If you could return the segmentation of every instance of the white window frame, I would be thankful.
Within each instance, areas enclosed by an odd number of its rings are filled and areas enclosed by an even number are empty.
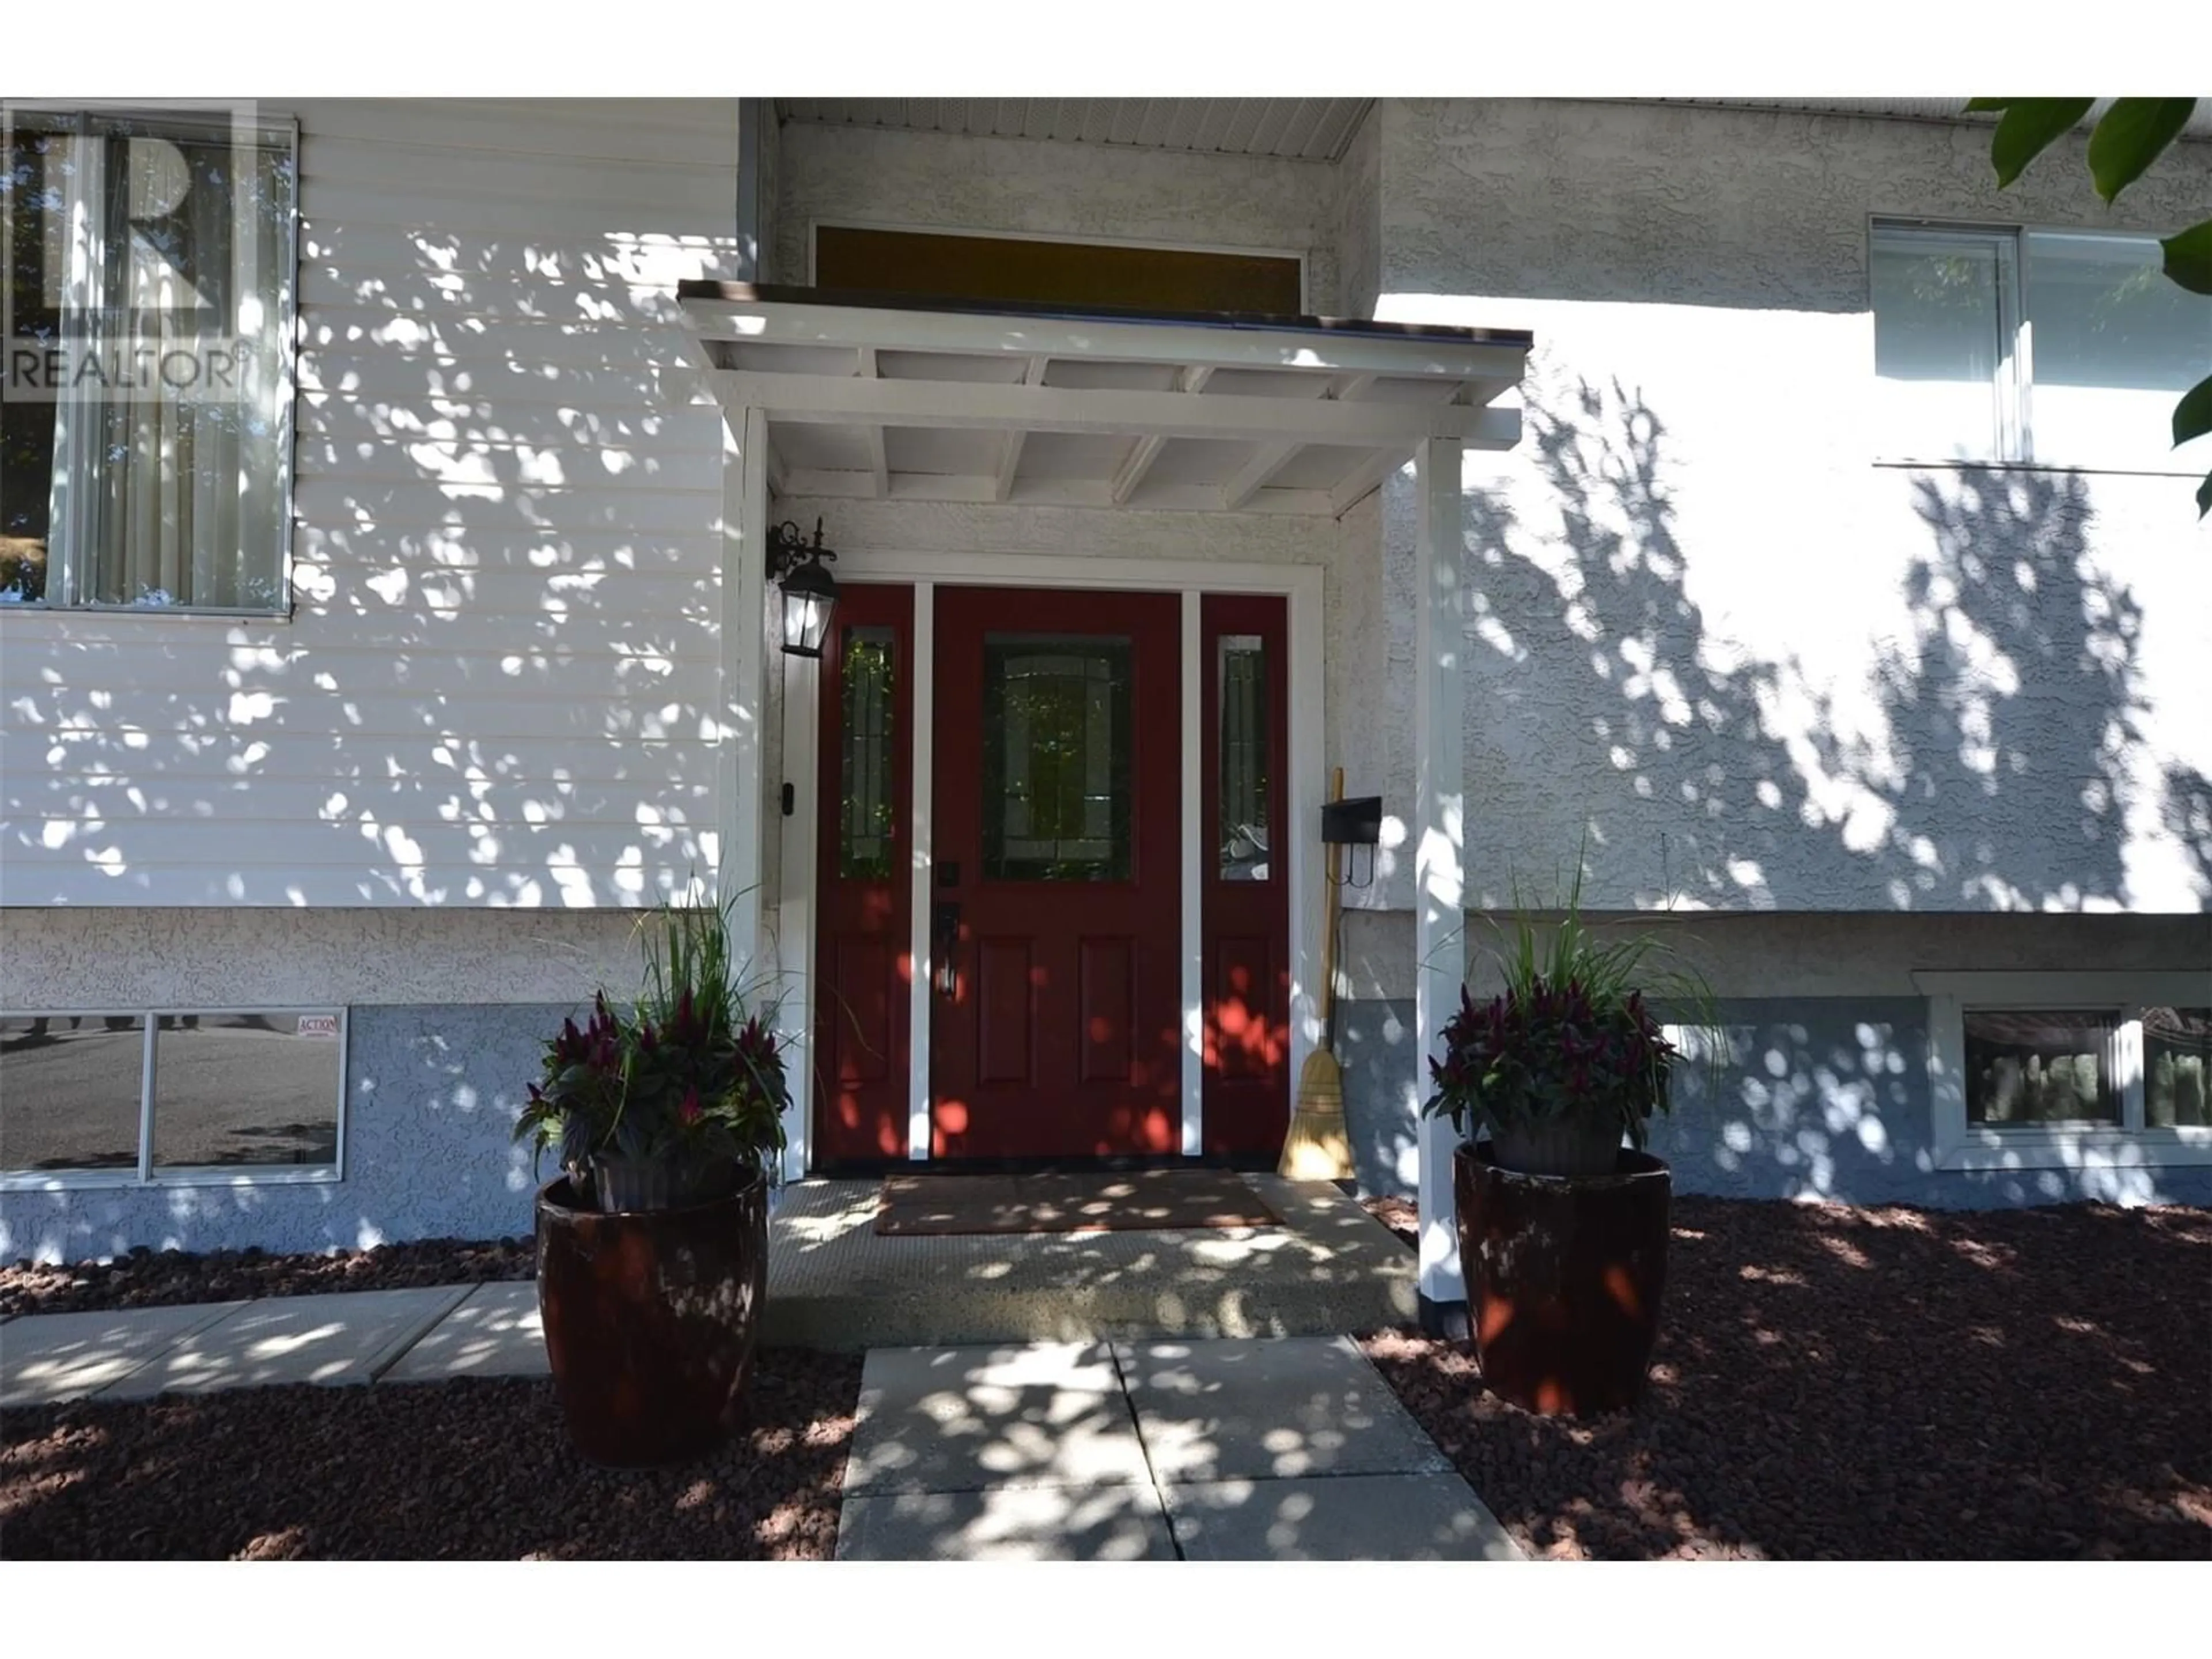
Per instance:
[[[350,1010],[326,1006],[178,1006],[151,1008],[0,1010],[0,1018],[63,1020],[131,1017],[143,1021],[138,1158],[136,1169],[0,1170],[0,1193],[136,1188],[268,1186],[337,1183],[345,1177],[348,1083],[350,1071]],[[293,1017],[335,1015],[338,1020],[335,1159],[328,1164],[157,1166],[153,1164],[160,1025],[162,1019],[219,1018],[234,1015]]]
[[[77,134],[86,134],[94,118],[140,121],[174,126],[209,125],[249,132],[258,142],[285,146],[291,161],[292,198],[279,237],[276,301],[283,385],[277,437],[278,604],[268,607],[186,605],[146,605],[85,599],[76,592],[84,568],[78,552],[90,527],[90,491],[76,487],[85,462],[81,424],[57,416],[52,463],[58,502],[48,526],[47,583],[40,599],[0,607],[0,613],[112,613],[148,617],[212,617],[289,623],[296,608],[294,542],[299,350],[298,318],[301,131],[296,118],[259,116],[248,106],[58,105],[34,100],[0,100],[0,153],[10,147],[17,112],[40,117],[42,125],[73,122]],[[86,270],[103,264],[98,228],[102,216],[90,210],[89,196],[100,188],[104,166],[77,168],[68,195],[71,219],[90,228],[83,243],[72,242],[68,282],[73,304],[83,305],[89,279]],[[12,337],[6,284],[0,284],[0,341]],[[5,252],[12,229],[9,216],[0,213],[0,252]]]
[[[2087,1167],[2122,1164],[2133,1167],[2212,1166],[2212,1125],[2151,1128],[2146,1125],[2141,1014],[2146,1006],[2212,1006],[2212,969],[2203,972],[1917,972],[1913,981],[1929,998],[1929,1061],[1936,1168],[1949,1172]],[[2111,1012],[2118,1020],[2116,1073],[2121,1104],[2121,1123],[2026,1124],[1997,1127],[1968,1121],[1964,1023],[1968,1009],[2024,1009]]]
[[[1881,216],[1869,220],[1868,315],[1874,319],[1873,254],[1884,245],[1941,251],[1948,245],[1991,247],[1997,254],[2000,363],[1992,389],[1996,405],[1992,434],[1996,453],[1980,459],[1921,455],[1879,447],[1876,465],[1921,468],[2033,468],[2042,471],[2195,477],[2203,470],[2173,453],[2160,466],[2084,465],[2063,458],[2042,459],[2036,454],[2033,421],[2033,371],[2028,238],[2038,235],[2145,243],[2155,249],[2159,240],[2154,233],[2041,224],[1994,224]]]

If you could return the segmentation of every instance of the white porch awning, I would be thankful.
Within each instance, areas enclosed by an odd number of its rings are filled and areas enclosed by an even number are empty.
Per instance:
[[[692,281],[678,294],[726,412],[759,410],[767,416],[769,485],[780,495],[931,501],[1341,515],[1433,438],[1491,450],[1510,448],[1520,437],[1519,411],[1493,404],[1519,383],[1532,337],[1522,332],[1322,319],[1105,312],[843,295],[817,289]]]

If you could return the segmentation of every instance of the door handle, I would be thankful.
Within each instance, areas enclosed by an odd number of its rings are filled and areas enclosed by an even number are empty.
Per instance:
[[[961,908],[957,902],[940,902],[933,908],[933,979],[936,990],[947,997],[957,995],[958,982],[957,958]]]

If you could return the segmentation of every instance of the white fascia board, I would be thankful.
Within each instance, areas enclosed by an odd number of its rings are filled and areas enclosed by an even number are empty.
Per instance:
[[[997,314],[808,304],[802,302],[684,299],[679,303],[702,338],[758,343],[1056,357],[1218,367],[1374,373],[1381,375],[1515,385],[1522,377],[1527,353],[1522,346],[1441,337],[1206,325],[1017,317]]]
[[[774,420],[795,422],[1147,435],[1262,442],[1282,440],[1357,448],[1407,448],[1426,438],[1456,440],[1475,447],[1509,448],[1520,438],[1520,412],[1454,404],[1344,404],[1327,400],[911,380],[884,380],[748,371],[718,371],[714,384],[727,411],[761,408]]]

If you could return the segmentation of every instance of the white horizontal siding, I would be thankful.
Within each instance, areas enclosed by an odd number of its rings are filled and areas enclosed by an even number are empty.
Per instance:
[[[690,357],[672,294],[677,281],[732,269],[738,127],[734,102],[340,100],[301,104],[300,365],[294,544],[295,615],[288,621],[27,612],[0,615],[0,904],[634,905],[714,869],[722,424]]]

